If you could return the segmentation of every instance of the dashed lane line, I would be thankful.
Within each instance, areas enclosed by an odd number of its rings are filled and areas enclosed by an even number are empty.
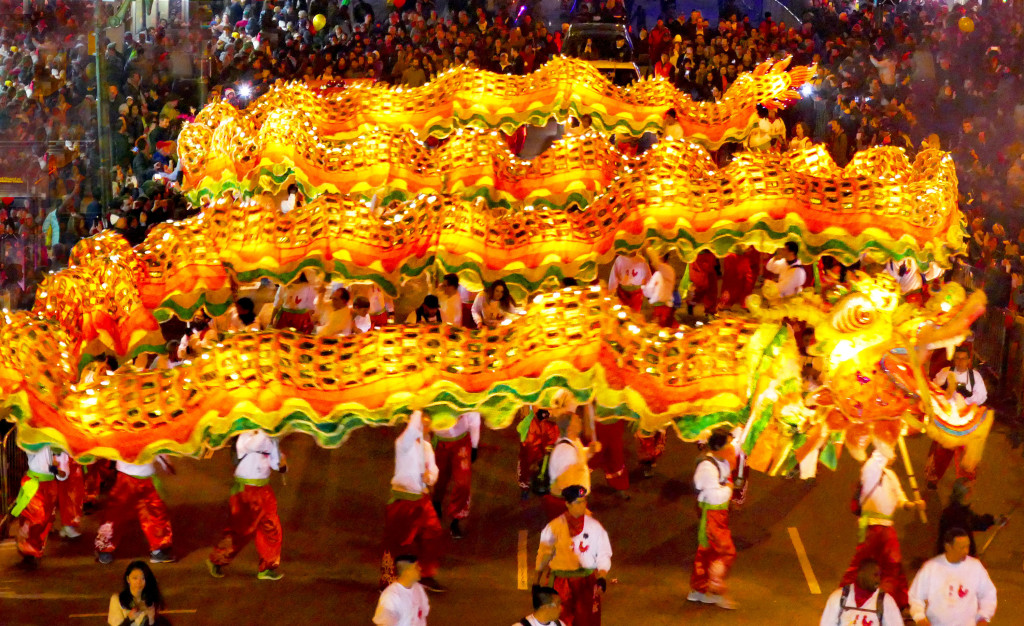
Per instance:
[[[812,568],[800,536],[796,527],[789,527],[788,531],[796,552],[798,560],[808,585],[811,594],[816,595],[821,595],[821,589]]]

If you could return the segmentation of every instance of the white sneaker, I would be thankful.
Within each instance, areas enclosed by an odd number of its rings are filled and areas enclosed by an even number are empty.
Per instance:
[[[696,602],[707,603],[708,601],[706,595],[700,592],[693,590],[691,590],[688,594],[686,599],[691,602]]]
[[[59,532],[60,536],[64,538],[71,539],[75,539],[81,536],[81,532],[73,527],[69,526],[63,526]]]

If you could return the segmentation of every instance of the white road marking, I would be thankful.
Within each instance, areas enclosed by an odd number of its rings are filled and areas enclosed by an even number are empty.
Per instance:
[[[796,551],[798,560],[808,585],[811,594],[816,595],[821,595],[821,589],[813,571],[797,529],[794,527],[788,527],[790,537]]]
[[[529,590],[528,556],[527,558],[527,544],[528,530],[520,530],[518,534],[517,561],[517,590]]]

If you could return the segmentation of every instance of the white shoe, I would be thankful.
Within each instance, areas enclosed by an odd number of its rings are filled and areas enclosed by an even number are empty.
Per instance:
[[[81,536],[81,532],[73,527],[69,526],[63,526],[59,533],[61,537],[69,539],[75,539]]]
[[[693,590],[691,590],[688,594],[686,599],[691,602],[696,602],[707,603],[708,601],[706,595],[700,592]]]

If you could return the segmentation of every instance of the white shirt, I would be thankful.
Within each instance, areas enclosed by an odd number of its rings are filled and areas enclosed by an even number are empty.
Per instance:
[[[414,411],[410,417],[407,427],[395,441],[395,469],[391,485],[394,490],[415,494],[425,493],[428,485],[432,485],[437,481],[438,471],[432,446],[423,438],[422,415],[421,411]],[[427,484],[424,483],[424,473],[427,473]]]
[[[674,292],[676,284],[676,277],[674,269],[668,264],[660,261],[655,268],[655,272],[648,282],[644,285],[643,290],[644,295],[652,305],[656,304],[671,305],[674,300]]]
[[[294,209],[296,204],[296,194],[293,193],[288,195],[285,199],[281,201],[280,206],[280,211],[282,214],[286,214]]]
[[[861,474],[861,495],[862,509],[864,513],[872,512],[891,517],[897,507],[908,501],[895,472],[887,467],[887,458],[876,449],[862,467]],[[872,519],[869,523],[873,525],[891,526],[893,521],[885,519]]]
[[[557,619],[549,622],[541,622],[535,617],[531,614],[525,618],[530,626],[564,626],[564,624],[561,620]],[[522,626],[522,622],[520,620],[511,626]]]
[[[108,609],[108,624],[111,626],[120,626],[129,616],[131,609],[125,609],[120,605],[119,594],[114,593],[111,597]],[[145,611],[142,611],[136,619],[131,622],[132,626],[142,626],[149,623]]]
[[[980,560],[969,556],[963,562],[952,564],[943,554],[926,561],[915,577],[909,590],[910,615],[917,621],[927,618],[933,626],[956,626],[975,625],[980,618],[990,622],[997,609],[997,591]]]
[[[137,478],[147,478],[155,474],[155,463],[139,464],[132,464],[121,461],[116,461],[116,467],[117,471]],[[167,468],[167,463],[161,454],[155,460],[156,463],[160,463],[162,467]]]
[[[275,308],[283,308],[295,311],[308,311],[312,312],[315,308],[317,296],[316,290],[307,282],[305,283],[294,283],[281,287],[278,291],[275,297]]]
[[[429,612],[429,603],[425,589],[419,582],[415,583],[409,589],[397,581],[390,584],[381,594],[373,619],[373,624],[380,626],[426,626]]]
[[[511,315],[521,313],[514,307],[507,311],[503,309],[499,301],[491,301],[487,295],[486,290],[478,293],[473,303],[471,310],[472,317],[477,325],[483,325],[485,321],[489,323],[499,323]]]
[[[719,505],[727,503],[732,498],[731,468],[728,461],[707,456],[697,464],[694,474],[694,485],[698,492],[698,501],[711,505]]]
[[[574,537],[570,537],[565,514],[548,523],[541,533],[536,568],[539,572],[550,554],[555,553],[548,565],[554,570],[592,569],[598,571],[610,571],[612,551],[608,534],[600,523],[589,515],[584,515],[583,531]],[[573,563],[577,567],[569,567]]]
[[[278,441],[260,429],[243,433],[239,436],[236,445],[236,452],[238,460],[234,475],[239,478],[253,480],[260,480],[269,478],[272,470],[280,470],[280,454]]]
[[[886,593],[883,602],[883,624],[876,624],[878,595],[877,590],[869,597],[862,607],[856,606],[855,593],[851,587],[842,610],[840,606],[842,598],[843,587],[832,591],[821,617],[820,626],[902,626],[904,622],[899,608],[891,594]]]
[[[579,440],[571,440],[564,438],[560,438],[550,454],[548,466],[549,477],[552,495],[560,495],[561,490],[572,485],[581,485],[589,493],[591,489],[590,475],[586,449]]]
[[[987,399],[987,390],[980,372],[973,370],[974,385],[971,394],[963,399],[967,405],[983,405]],[[957,384],[965,384],[970,390],[970,371],[960,372],[947,367],[939,371],[934,380],[935,384],[945,388],[949,372],[952,371]]]
[[[771,272],[779,276],[777,283],[781,297],[788,297],[796,294],[801,291],[806,280],[806,272],[803,266],[797,261],[792,266],[785,258],[772,258],[767,262],[766,269]]]
[[[909,257],[899,261],[889,260],[885,266],[885,272],[897,280],[903,295],[922,289],[923,281],[921,273],[915,260]],[[930,281],[941,275],[943,270],[935,264],[929,264],[923,278]],[[899,275],[902,268],[903,274]]]
[[[478,412],[469,412],[461,414],[456,422],[451,428],[444,430],[438,430],[434,432],[439,438],[451,440],[460,438],[467,433],[469,433],[472,448],[477,448],[479,444],[481,428],[481,414]]]
[[[69,472],[69,463],[70,459],[66,453],[62,451],[54,455],[49,445],[45,445],[36,452],[26,451],[28,459],[28,469],[34,472],[42,474],[51,474],[50,466],[57,465],[59,472],[66,478]]]
[[[608,284],[609,291],[614,292],[621,285],[625,287],[642,287],[651,277],[650,267],[644,259],[636,257],[619,255],[615,260],[611,269]]]
[[[461,296],[459,293],[449,297],[442,294],[439,297],[441,318],[443,322],[457,326],[461,326],[463,322],[463,312]]]

